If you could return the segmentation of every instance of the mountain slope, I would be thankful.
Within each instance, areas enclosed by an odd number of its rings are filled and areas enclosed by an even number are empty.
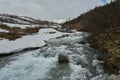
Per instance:
[[[34,24],[38,24],[43,25],[52,23],[51,24],[53,23],[51,22],[45,21],[34,19],[30,17],[24,16],[20,16],[7,14],[0,14],[0,22],[4,23],[8,23],[21,24],[27,24],[25,25]]]
[[[23,36],[27,35],[31,35],[37,33],[38,33],[39,29],[41,29],[43,27],[49,27],[53,25],[56,25],[56,23],[45,21],[43,21],[39,20],[24,16],[20,16],[7,14],[0,14],[0,39],[4,39],[13,40],[20,38]]]
[[[97,7],[94,9],[70,21],[68,21],[63,24],[62,23],[63,27],[63,28],[72,29],[77,29],[77,30],[89,32],[93,33],[89,39],[86,39],[93,45],[91,46],[97,48],[103,52],[103,54],[107,54],[108,56],[108,58],[107,59],[103,59],[105,60],[105,64],[104,64],[106,68],[107,69],[111,72],[117,74],[120,69],[120,1],[118,0],[115,1],[109,4],[105,4],[107,5],[101,7]],[[101,59],[103,60],[102,57]]]

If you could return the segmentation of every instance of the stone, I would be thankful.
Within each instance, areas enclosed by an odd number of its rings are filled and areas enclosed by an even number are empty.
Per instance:
[[[91,44],[89,46],[94,49],[99,49],[99,47],[97,45]]]
[[[62,54],[59,54],[58,58],[58,62],[61,63],[69,63],[69,61],[67,57]]]
[[[109,80],[120,80],[120,79],[117,75],[113,74],[111,75],[106,79]]]
[[[118,74],[120,74],[120,70],[119,69]]]
[[[120,79],[120,73],[117,77]]]
[[[81,44],[85,44],[87,42],[83,41],[78,42]]]

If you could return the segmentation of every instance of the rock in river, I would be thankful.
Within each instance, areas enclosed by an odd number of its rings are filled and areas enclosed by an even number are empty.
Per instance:
[[[69,62],[68,58],[64,55],[63,54],[59,54],[58,61],[60,63],[69,63]]]

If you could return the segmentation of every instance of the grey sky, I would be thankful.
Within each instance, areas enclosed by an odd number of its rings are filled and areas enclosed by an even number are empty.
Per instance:
[[[82,13],[83,13],[89,10],[90,9],[95,8],[93,7],[105,4],[101,1],[103,0],[0,0],[0,13],[16,14],[17,15],[28,16],[39,19],[46,20],[59,19],[63,19],[72,18],[76,17]]]

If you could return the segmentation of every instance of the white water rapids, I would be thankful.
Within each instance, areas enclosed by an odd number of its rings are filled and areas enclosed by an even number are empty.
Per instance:
[[[74,32],[74,33],[64,36],[61,37],[48,40],[46,43],[47,46],[45,46],[37,50],[32,51],[24,52],[18,56],[11,57],[10,61],[3,67],[0,68],[0,80],[106,80],[106,78],[107,74],[105,73],[101,64],[104,62],[97,60],[96,54],[97,56],[97,50],[90,48],[88,43],[84,44],[81,44],[80,41],[83,41],[83,34],[85,33],[78,32]],[[58,61],[58,55],[61,54],[65,55],[69,59],[69,63],[59,64]]]

